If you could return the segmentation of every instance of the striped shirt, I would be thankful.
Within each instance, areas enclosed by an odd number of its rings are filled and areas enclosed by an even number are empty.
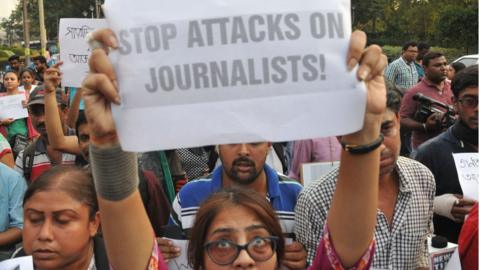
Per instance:
[[[47,153],[47,146],[44,140],[39,138],[36,144],[33,163],[31,172],[30,179],[26,179],[28,182],[33,181],[41,174],[52,167],[52,165]],[[22,175],[24,175],[23,158],[24,150],[22,150],[17,157],[15,163],[15,170],[19,172]],[[66,153],[62,153],[62,157],[61,164],[66,165],[71,165],[75,164],[76,156],[71,154]],[[74,131],[70,129],[69,130],[67,135],[73,135]]]
[[[413,61],[409,64],[406,63],[404,59],[400,57],[388,65],[388,66],[385,72],[385,76],[388,81],[393,85],[401,92],[404,93],[418,82],[418,73],[414,62]]]
[[[195,220],[195,217],[201,203],[205,200],[212,194],[222,188],[222,175],[223,167],[219,165],[207,178],[195,180],[188,183],[180,190],[175,199],[172,206],[173,210],[168,223],[178,225],[185,230],[191,229]],[[276,212],[284,233],[292,233],[294,229],[294,210],[298,196],[302,188],[298,182],[292,181],[288,178],[280,175],[273,169],[266,164],[264,168],[267,180],[267,198]]]

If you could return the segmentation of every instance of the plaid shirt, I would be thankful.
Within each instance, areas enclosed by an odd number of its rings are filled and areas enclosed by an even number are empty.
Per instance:
[[[375,233],[376,248],[372,267],[383,269],[414,269],[418,267],[428,267],[428,259],[427,238],[433,231],[432,219],[433,215],[433,201],[435,194],[435,182],[432,174],[425,166],[411,159],[398,157],[396,170],[399,176],[400,188],[394,212],[393,222],[390,227],[383,213],[377,209],[377,223]],[[304,189],[300,194],[295,211],[295,232],[298,241],[304,245],[308,252],[307,262],[311,264],[315,256],[316,248],[323,233],[322,229],[330,207],[335,188],[338,172],[338,168]]]
[[[400,57],[388,65],[387,70],[386,68],[385,75],[386,79],[394,85],[400,92],[404,93],[418,82],[418,73],[414,62],[407,64],[402,57]]]

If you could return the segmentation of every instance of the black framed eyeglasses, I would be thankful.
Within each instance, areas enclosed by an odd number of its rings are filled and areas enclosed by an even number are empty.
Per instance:
[[[458,99],[458,103],[459,102],[464,106],[468,108],[476,108],[478,105],[478,97],[465,97],[461,99]]]
[[[257,262],[261,262],[266,261],[274,255],[276,251],[279,238],[275,236],[270,236],[268,237],[256,237],[244,245],[239,245],[231,241],[223,239],[206,243],[203,247],[206,249],[208,255],[215,264],[222,265],[228,265],[234,262],[237,258],[242,250],[246,250],[250,257]]]

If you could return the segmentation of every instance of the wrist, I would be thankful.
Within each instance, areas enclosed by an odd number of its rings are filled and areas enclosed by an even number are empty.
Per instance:
[[[378,138],[380,134],[382,116],[376,117],[366,117],[363,125],[362,129],[356,132],[346,135],[342,137],[342,141],[350,144],[361,145],[369,144]]]
[[[110,132],[105,134],[99,135],[92,135],[90,138],[92,145],[94,145],[99,148],[108,148],[114,146],[119,145],[118,134],[114,131],[115,132]]]

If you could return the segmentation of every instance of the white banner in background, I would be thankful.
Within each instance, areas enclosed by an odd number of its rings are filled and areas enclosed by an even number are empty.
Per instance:
[[[67,87],[80,87],[82,82],[89,71],[88,64],[88,58],[91,52],[89,47],[85,40],[85,36],[96,29],[108,27],[105,19],[90,19],[68,18],[61,18],[59,26],[59,36],[60,58],[64,63],[61,68],[63,72],[62,86]]]
[[[365,92],[362,84],[358,83],[353,72],[346,72],[346,56],[350,33],[350,0],[327,1],[311,0],[297,1],[281,0],[238,0],[226,1],[210,0],[200,1],[190,0],[168,1],[140,0],[106,0],[104,10],[109,25],[117,35],[120,48],[110,54],[115,67],[123,105],[114,108],[115,118],[123,149],[131,151],[144,151],[216,144],[261,141],[284,141],[343,134],[361,129],[365,104]]]

